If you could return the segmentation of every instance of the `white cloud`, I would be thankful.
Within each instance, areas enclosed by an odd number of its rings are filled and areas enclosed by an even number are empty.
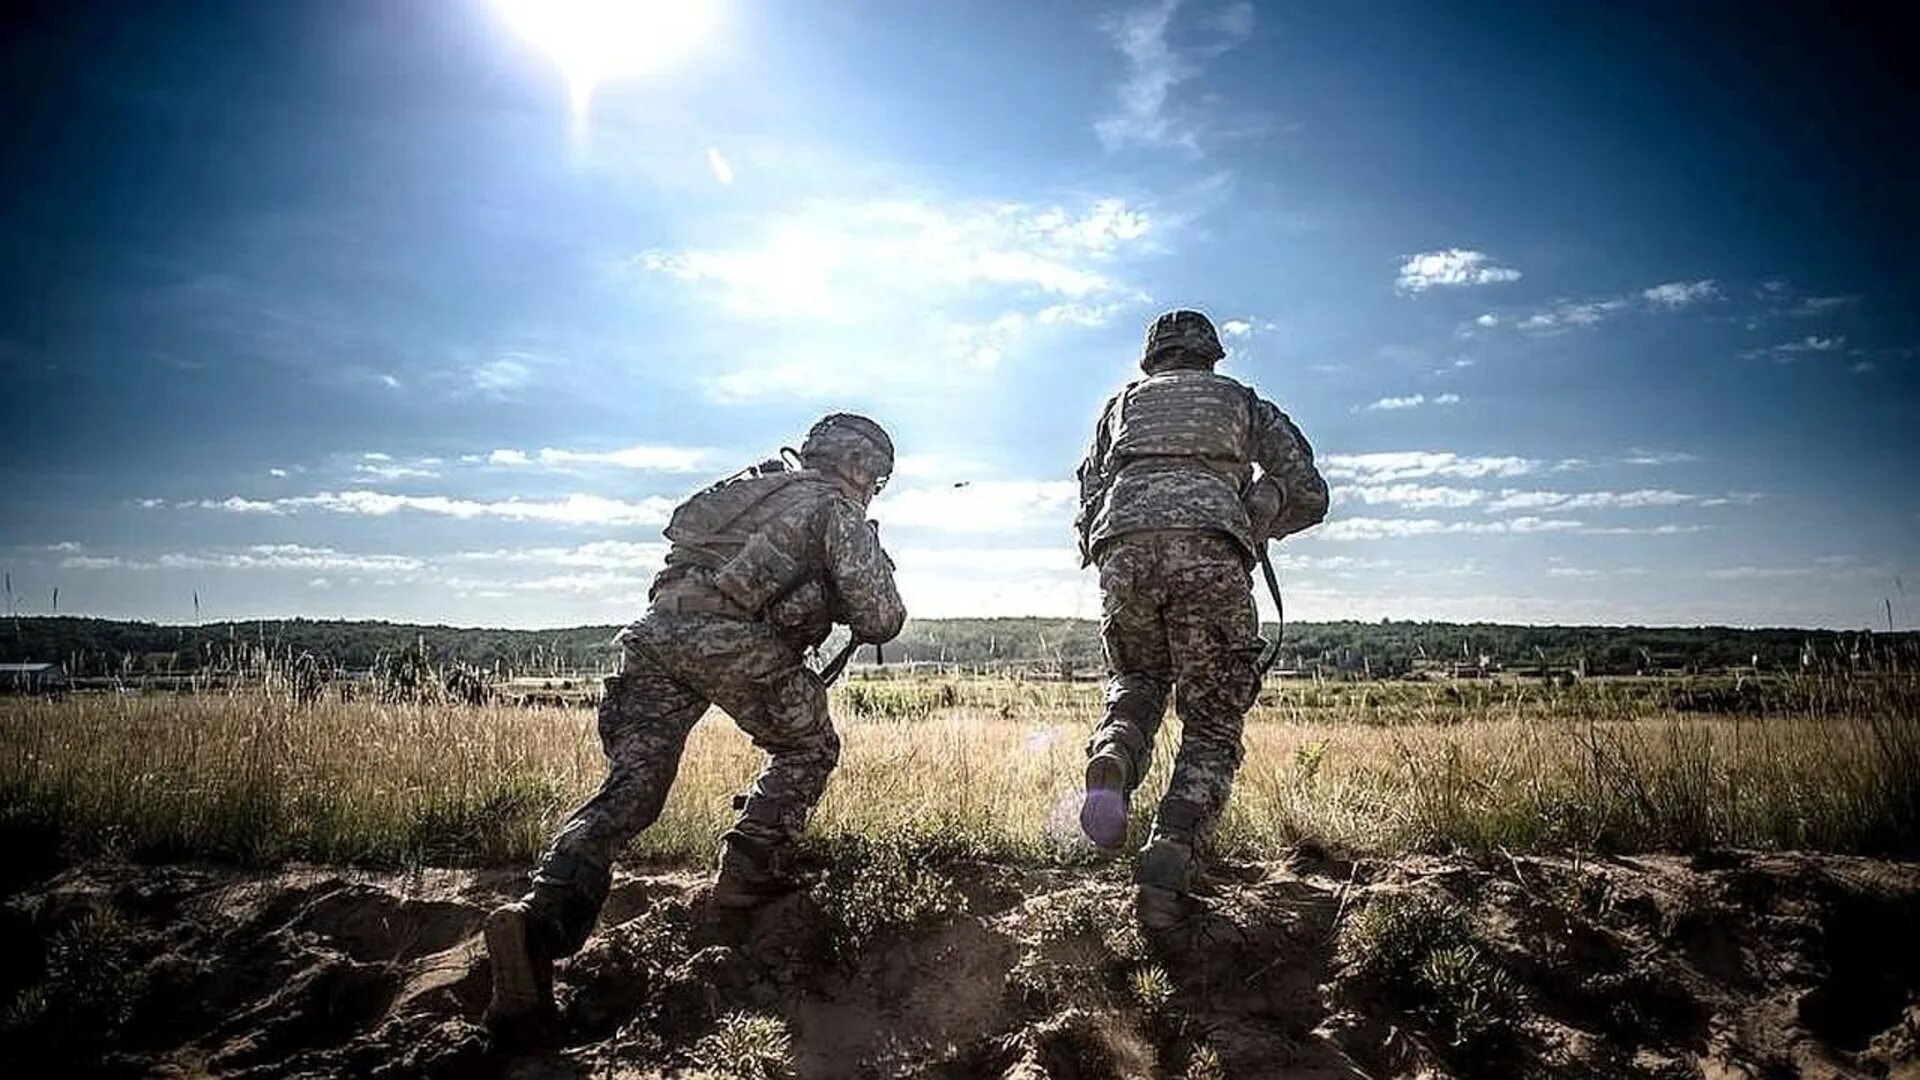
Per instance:
[[[1385,397],[1361,407],[1365,410],[1374,411],[1388,411],[1409,409],[1417,407],[1426,402],[1425,395],[1417,394],[1411,396]]]
[[[665,542],[643,543],[623,541],[597,541],[569,548],[547,547],[458,552],[450,558],[461,563],[492,562],[609,570],[653,570],[663,562],[668,546]]]
[[[1455,287],[1494,284],[1519,280],[1522,275],[1518,270],[1493,265],[1486,253],[1469,249],[1452,248],[1406,255],[1399,269],[1395,287],[1403,292],[1416,293],[1437,287]]]
[[[708,288],[718,304],[743,317],[808,317],[854,321],[888,305],[982,289],[1002,289],[1084,303],[1132,295],[1099,266],[1125,247],[1139,243],[1153,229],[1150,216],[1117,198],[1096,199],[1079,212],[1014,203],[941,205],[918,199],[899,198],[858,201],[816,201],[759,223],[756,243],[723,249],[648,250],[632,264],[650,273]]]
[[[1468,508],[1479,504],[1489,498],[1489,493],[1481,490],[1453,487],[1401,483],[1381,485],[1351,485],[1335,488],[1337,498],[1355,500],[1368,505],[1396,505],[1420,510]]]
[[[709,147],[706,152],[709,167],[716,181],[723,185],[732,185],[735,179],[734,172],[730,164],[718,148]]]
[[[416,465],[401,465],[384,463],[386,460],[382,454],[382,460],[360,462],[355,465],[354,471],[359,474],[383,481],[389,481],[412,478],[435,478],[440,475],[437,470]]]
[[[481,365],[472,371],[472,383],[475,389],[491,394],[500,394],[525,387],[532,379],[532,368],[521,359],[510,357],[501,357]]]
[[[167,553],[150,560],[129,559],[121,557],[76,557],[61,561],[61,566],[68,569],[187,570],[217,569],[243,571],[281,571],[285,570],[343,572],[409,572],[421,569],[424,564],[419,558],[384,554],[352,554],[325,547],[311,547],[295,544],[267,544],[238,549]]]
[[[1250,321],[1243,319],[1229,319],[1224,322],[1221,327],[1222,332],[1231,337],[1246,337],[1252,332],[1252,325]]]
[[[362,490],[350,490],[262,501],[236,497],[185,504],[228,513],[282,514],[312,509],[357,516],[384,517],[407,511],[466,520],[483,519],[542,522],[571,525],[637,525],[664,524],[675,503],[668,498],[650,497],[634,502],[576,493],[557,500],[520,500],[481,501],[437,495],[402,495]]]
[[[1572,493],[1553,491],[1533,491],[1505,489],[1485,507],[1491,513],[1522,511],[1555,513],[1582,510],[1629,509],[1691,505],[1702,501],[1699,496],[1663,489],[1644,489],[1628,491],[1601,491]]]
[[[1483,328],[1492,328],[1498,326],[1500,321],[1499,317],[1491,313],[1483,313],[1473,321],[1476,325]]]
[[[1869,373],[1877,370],[1877,365],[1871,361],[1860,361],[1851,365],[1848,370],[1850,374],[1860,375]]]
[[[1581,531],[1584,524],[1573,520],[1526,517],[1495,521],[1450,521],[1428,518],[1375,518],[1363,517],[1336,520],[1316,529],[1311,535],[1325,541],[1352,541],[1444,535],[1475,535],[1522,534]]]
[[[1840,335],[1829,336],[1807,335],[1798,340],[1779,344],[1768,348],[1751,350],[1741,355],[1746,358],[1770,357],[1780,364],[1791,364],[1806,356],[1828,353],[1837,353],[1845,350],[1847,338]]]
[[[1693,463],[1704,460],[1697,455],[1688,452],[1653,450],[1634,448],[1622,460],[1623,464],[1639,466],[1658,466]]]
[[[1618,298],[1579,301],[1562,301],[1550,308],[1530,315],[1513,324],[1522,331],[1536,333],[1556,333],[1571,328],[1589,328],[1630,307],[1628,300]]]
[[[774,348],[748,351],[737,368],[717,370],[704,379],[709,396],[726,403],[777,396],[830,397],[880,381],[912,378],[922,391],[929,377],[957,380],[973,378],[1030,346],[1039,333],[1100,326],[1147,297],[1120,276],[1125,260],[1150,250],[1157,225],[1151,214],[1121,198],[1103,196],[1071,206],[1009,202],[944,202],[901,197],[880,199],[812,200],[785,211],[730,223],[723,246],[647,250],[629,262],[641,275],[735,319],[779,321],[783,332]],[[926,363],[903,366],[901,357],[921,357]]]
[[[1178,87],[1203,73],[1207,63],[1244,42],[1254,30],[1255,12],[1251,3],[1234,3],[1203,21],[1211,39],[1181,47],[1172,41],[1172,30],[1182,0],[1156,0],[1111,16],[1101,26],[1125,60],[1125,74],[1117,86],[1115,107],[1095,122],[1095,132],[1105,149],[1113,151],[1131,146],[1180,148],[1194,155],[1201,152],[1201,138],[1210,126],[1195,108],[1182,108],[1174,99]]]
[[[1643,290],[1642,295],[1651,305],[1669,310],[1678,310],[1697,303],[1717,298],[1721,294],[1715,281],[1708,280],[1669,282]]]
[[[539,466],[555,468],[583,465],[605,465],[628,469],[672,473],[698,472],[709,467],[714,451],[710,448],[644,444],[605,451],[570,450],[547,447],[531,453],[515,449],[495,449],[485,457],[488,464],[515,467]]]
[[[1464,456],[1448,452],[1420,451],[1326,455],[1318,460],[1322,470],[1331,479],[1343,479],[1366,483],[1387,483],[1436,477],[1446,477],[1467,479],[1520,476],[1562,466],[1536,459],[1507,456]]]

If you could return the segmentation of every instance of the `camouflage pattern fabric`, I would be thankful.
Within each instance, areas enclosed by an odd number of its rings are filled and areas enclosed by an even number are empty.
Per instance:
[[[1145,777],[1170,692],[1183,727],[1169,787],[1156,815],[1154,834],[1190,846],[1204,842],[1223,811],[1242,757],[1242,722],[1258,691],[1257,659],[1260,644],[1250,576],[1237,543],[1223,534],[1189,530],[1158,530],[1126,534],[1105,544],[1099,560],[1103,603],[1102,635],[1111,675],[1105,716],[1088,743],[1089,756],[1112,748],[1127,762],[1129,791]]]
[[[1330,501],[1327,485],[1315,467],[1311,445],[1284,412],[1235,380],[1208,372],[1175,369],[1137,380],[1106,403],[1079,473],[1080,499],[1079,527],[1083,565],[1092,565],[1103,545],[1129,533],[1160,529],[1216,530],[1234,538],[1249,567],[1266,540],[1296,533],[1324,519]],[[1254,480],[1254,465],[1282,496],[1282,508],[1264,535],[1257,535],[1242,499]],[[1121,440],[1129,411],[1146,412],[1154,438]],[[1153,442],[1172,448],[1208,447],[1207,453],[1147,453]],[[1244,444],[1228,457],[1212,447],[1236,440]]]
[[[759,619],[715,611],[672,610],[658,597],[653,611],[621,633],[625,659],[621,673],[607,680],[597,725],[610,770],[599,791],[563,824],[533,875],[533,888],[525,900],[547,956],[569,956],[585,942],[610,887],[612,863],[630,842],[657,819],[668,795],[688,733],[710,706],[719,706],[768,754],[731,833],[766,851],[784,852],[801,833],[838,758],[839,742],[828,714],[825,687],[801,660],[822,626],[845,621],[862,640],[887,641],[897,635],[905,617],[888,559],[858,502],[837,492],[781,505],[773,534],[782,538],[788,557],[803,568],[806,579]],[[668,583],[684,594],[691,585],[683,564]]]

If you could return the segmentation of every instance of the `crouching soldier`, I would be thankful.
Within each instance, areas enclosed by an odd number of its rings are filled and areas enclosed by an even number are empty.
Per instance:
[[[879,424],[860,415],[832,414],[815,423],[798,453],[798,468],[778,460],[750,468],[699,493],[676,509],[665,531],[671,549],[651,588],[649,612],[619,635],[624,651],[621,673],[607,680],[597,726],[610,769],[601,789],[563,824],[532,876],[531,892],[491,913],[484,930],[495,982],[486,1020],[498,1039],[509,1043],[541,1040],[555,1019],[551,967],[584,945],[608,893],[615,857],[662,812],[689,731],[712,704],[725,711],[768,756],[749,792],[735,800],[741,815],[721,841],[714,903],[746,908],[790,890],[790,854],[837,761],[840,745],[828,713],[825,685],[801,659],[841,621],[858,641],[885,642],[899,633],[905,617],[891,565],[864,513],[894,468],[894,446]]]
[[[1145,775],[1170,693],[1174,693],[1183,731],[1169,784],[1135,869],[1142,922],[1168,924],[1184,915],[1198,857],[1225,806],[1242,756],[1242,719],[1257,697],[1260,640],[1250,572],[1265,542],[1311,527],[1325,516],[1330,497],[1306,439],[1284,413],[1249,387],[1212,370],[1224,354],[1212,323],[1200,312],[1181,310],[1161,315],[1149,330],[1141,362],[1145,374],[1107,402],[1079,474],[1082,564],[1098,564],[1103,603],[1102,635],[1110,676],[1105,713],[1088,745],[1081,829],[1096,846],[1116,850],[1126,838],[1128,800]]]

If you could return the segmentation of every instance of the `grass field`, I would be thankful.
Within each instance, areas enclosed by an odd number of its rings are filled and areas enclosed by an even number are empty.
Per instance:
[[[1920,849],[1920,679],[1882,674],[1721,683],[1599,679],[1556,688],[1531,680],[1448,683],[1288,683],[1269,687],[1247,722],[1247,760],[1218,844],[1230,857],[1271,858],[1304,841],[1351,853],[1689,850],[1718,845],[1896,854]],[[326,701],[304,708],[271,691],[211,694],[90,695],[0,701],[0,819],[6,832],[60,841],[73,853],[109,851],[146,859],[211,858],[263,865],[287,859],[374,866],[514,864],[532,859],[562,816],[599,782],[603,768],[589,710]],[[1099,686],[995,679],[856,680],[832,692],[844,755],[811,831],[820,838],[882,838],[1021,861],[1070,861],[1083,855],[1071,840],[1083,741],[1101,707]],[[636,855],[663,862],[706,861],[760,759],[745,737],[716,712],[695,728],[666,814],[637,844]],[[1179,728],[1171,715],[1136,816],[1156,799]]]

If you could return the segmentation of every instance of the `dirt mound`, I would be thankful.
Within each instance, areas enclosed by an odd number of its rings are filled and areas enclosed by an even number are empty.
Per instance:
[[[931,865],[878,847],[823,854],[810,889],[745,916],[720,917],[707,904],[705,879],[682,873],[622,875],[596,936],[561,972],[564,1045],[547,1055],[496,1056],[477,1023],[489,986],[478,930],[486,910],[518,892],[522,877],[510,872],[342,873],[310,868],[263,875],[200,867],[79,866],[11,896],[0,913],[0,1064],[15,1075],[488,1077],[653,1076],[937,1077],[1782,1076],[1920,1076],[1920,867],[1853,858],[1733,852],[1690,858],[1343,861],[1304,856],[1288,864],[1224,868],[1196,913],[1173,933],[1143,933],[1119,868],[1035,869],[953,860]]]

